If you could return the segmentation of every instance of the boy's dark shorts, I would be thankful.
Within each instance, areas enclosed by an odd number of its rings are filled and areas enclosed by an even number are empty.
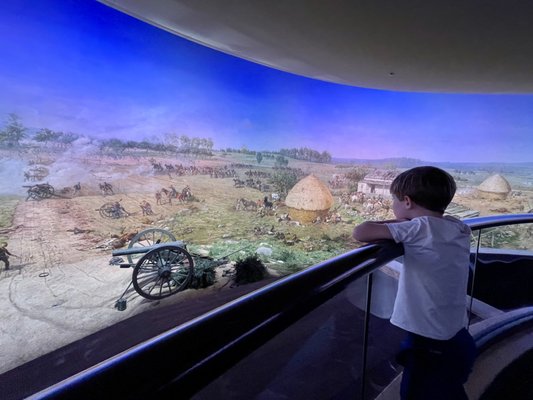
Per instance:
[[[397,356],[397,360],[404,368],[401,389],[401,400],[420,400],[456,400],[467,399],[463,385],[467,380],[472,369],[477,352],[475,344],[471,336],[466,329],[461,329],[454,337],[448,340],[435,340],[411,333],[407,335]]]

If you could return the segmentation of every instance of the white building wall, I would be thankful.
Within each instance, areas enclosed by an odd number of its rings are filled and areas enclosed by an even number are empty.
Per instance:
[[[390,197],[390,190],[389,186],[386,186],[378,184],[374,184],[368,183],[363,181],[358,183],[358,188],[357,190],[366,194],[381,195],[385,197]]]

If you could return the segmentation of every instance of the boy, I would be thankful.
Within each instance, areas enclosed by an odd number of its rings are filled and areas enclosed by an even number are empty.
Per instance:
[[[465,327],[467,323],[467,305],[466,294],[469,271],[470,239],[470,228],[456,218],[442,215],[455,194],[456,186],[453,177],[443,170],[429,166],[412,168],[398,175],[392,183],[390,191],[393,196],[393,210],[396,220],[363,223],[354,229],[353,236],[356,240],[366,242],[385,239],[391,239],[404,245],[404,266],[399,278],[398,291],[390,322],[408,332],[397,359],[404,367],[401,388],[401,399],[448,400],[468,399],[462,384],[468,379],[476,354],[475,343]]]

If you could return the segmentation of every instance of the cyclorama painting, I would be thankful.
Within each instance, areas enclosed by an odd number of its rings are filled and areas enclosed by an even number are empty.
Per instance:
[[[354,226],[364,220],[393,218],[389,185],[397,174],[412,166],[431,164],[445,169],[455,177],[459,189],[447,213],[462,218],[495,214],[531,212],[533,204],[532,96],[398,93],[339,85],[300,77],[241,60],[186,41],[94,1],[40,1],[28,8],[22,0],[7,0],[2,3],[0,46],[0,199],[0,309],[0,374],[137,314],[255,282],[269,282],[361,246],[350,237]],[[507,232],[491,231],[482,237],[482,246],[502,246],[531,250],[531,233],[518,226]]]
[[[46,329],[48,333],[46,343],[29,341],[26,346],[17,348],[17,357],[2,364],[5,371],[26,360],[136,313],[171,302],[185,301],[196,293],[220,288],[236,277],[235,265],[255,258],[265,267],[263,277],[286,275],[357,247],[351,236],[353,226],[363,220],[393,218],[388,185],[400,171],[422,162],[408,159],[335,163],[329,154],[306,148],[282,149],[276,152],[239,149],[215,149],[215,143],[209,139],[171,136],[161,143],[127,141],[112,139],[100,141],[88,137],[42,129],[30,135],[17,115],[10,115],[3,131],[1,171],[3,179],[0,236],[11,254],[9,269],[2,272],[0,287],[9,303],[1,308],[5,319],[10,321],[9,328],[18,331],[31,322],[33,330]],[[479,166],[448,168],[458,183],[458,192],[448,213],[461,218],[488,214],[531,212],[533,193],[528,187],[530,168]],[[180,261],[173,279],[137,276],[138,285],[132,286],[132,270],[119,267],[134,267],[144,253],[114,255],[113,250],[126,248],[141,231],[146,235],[134,240],[134,247],[181,240],[192,261]],[[200,265],[190,277],[177,277],[189,264]],[[7,345],[17,336],[3,335],[3,342]],[[527,243],[512,243],[517,248],[527,248]]]

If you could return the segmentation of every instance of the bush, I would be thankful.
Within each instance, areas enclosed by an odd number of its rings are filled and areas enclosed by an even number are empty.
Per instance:
[[[208,287],[212,285],[216,282],[216,275],[215,268],[221,264],[208,258],[195,258],[194,262],[195,262],[194,274],[190,283],[188,287],[196,289]]]
[[[264,279],[268,275],[266,267],[256,254],[248,256],[244,259],[237,261],[235,265],[235,269],[234,284],[239,285],[245,283],[250,283],[258,281]]]

